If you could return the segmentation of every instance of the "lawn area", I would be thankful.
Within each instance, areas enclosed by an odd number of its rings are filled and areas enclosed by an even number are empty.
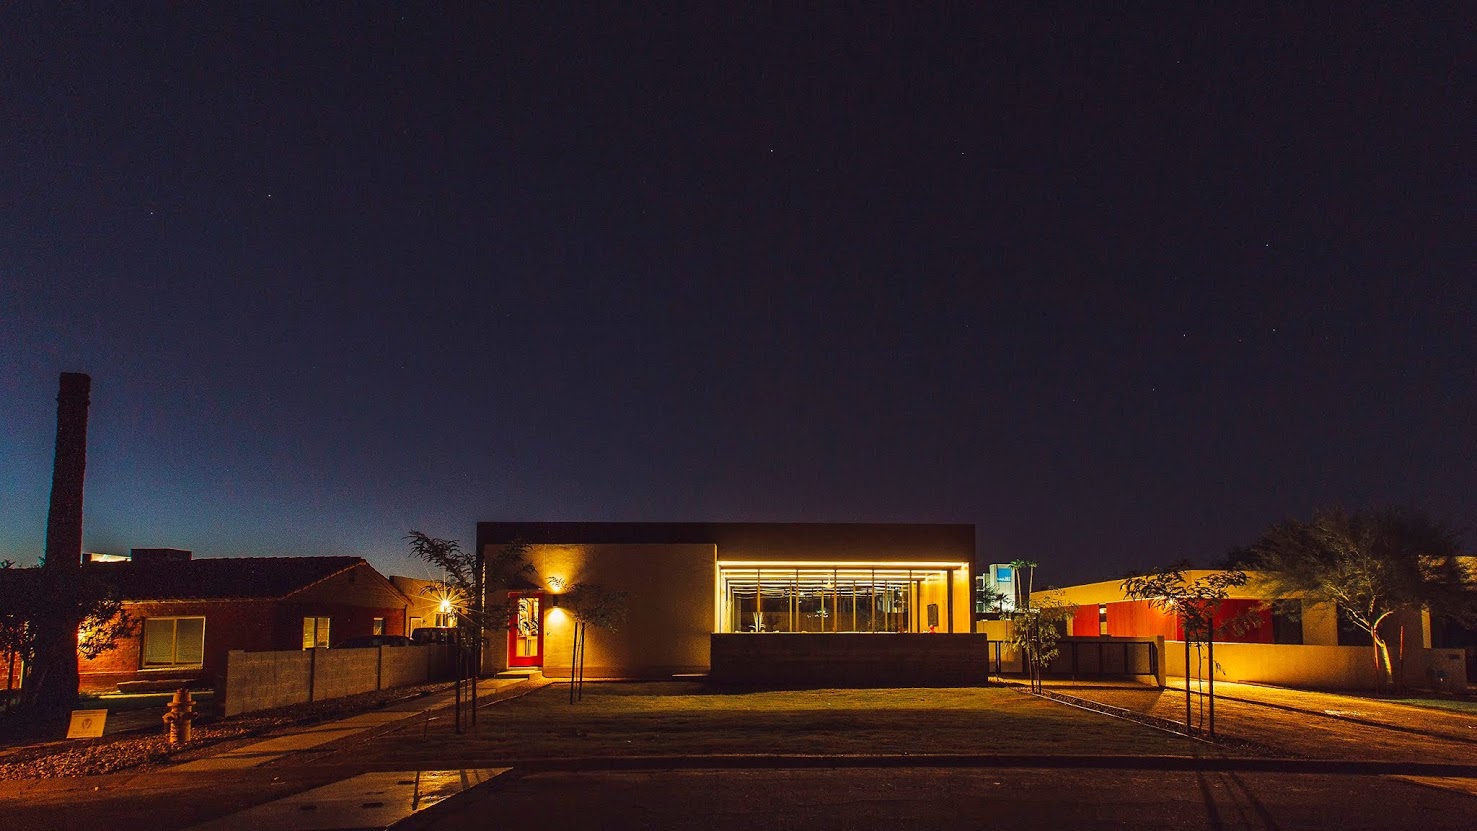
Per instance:
[[[1447,710],[1473,715],[1477,715],[1477,700],[1433,697],[1413,697],[1388,699],[1394,703],[1406,704],[1415,706]]]
[[[570,706],[567,687],[555,684],[484,709],[475,732],[455,735],[448,718],[413,725],[372,740],[364,751],[409,762],[481,757],[523,759],[585,756],[695,754],[836,754],[1011,753],[1185,755],[1208,752],[1206,747],[1167,733],[1029,696],[1008,688],[828,690],[736,692],[690,683],[612,683],[587,685],[583,702]]]

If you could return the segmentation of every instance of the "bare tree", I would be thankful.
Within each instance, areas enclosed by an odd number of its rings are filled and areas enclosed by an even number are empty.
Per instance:
[[[570,703],[582,699],[585,658],[585,647],[589,626],[615,632],[625,620],[627,592],[611,590],[599,584],[577,583],[568,587],[562,595],[561,605],[574,621],[574,634],[572,648]]]
[[[1192,732],[1191,646],[1199,653],[1203,648],[1208,665],[1208,691],[1203,693],[1208,709],[1208,734],[1214,738],[1214,641],[1217,634],[1229,632],[1239,634],[1259,624],[1261,618],[1253,611],[1217,623],[1218,612],[1232,589],[1245,585],[1249,579],[1246,573],[1238,569],[1225,569],[1191,580],[1186,578],[1189,563],[1180,563],[1139,575],[1131,575],[1122,582],[1122,590],[1127,598],[1148,601],[1150,606],[1176,616],[1181,622],[1184,630],[1185,654],[1186,718],[1185,727],[1187,735]],[[1206,688],[1205,677],[1200,677],[1200,686]],[[1197,669],[1201,662],[1197,659],[1194,663]]]
[[[464,683],[470,675],[471,722],[475,725],[477,716],[477,680],[481,675],[481,662],[487,631],[500,631],[507,628],[511,619],[514,601],[509,598],[509,590],[537,575],[527,558],[528,545],[520,541],[486,552],[468,552],[454,539],[435,538],[416,530],[410,530],[407,537],[412,555],[442,570],[445,584],[452,594],[463,599],[463,606],[457,609],[457,627],[461,631],[456,652],[456,719],[458,732],[462,729],[461,708]]]

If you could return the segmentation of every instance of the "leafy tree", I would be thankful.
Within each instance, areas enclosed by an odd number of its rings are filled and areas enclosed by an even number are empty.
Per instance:
[[[508,592],[532,581],[537,574],[527,559],[528,545],[520,541],[489,550],[483,557],[462,548],[457,540],[432,537],[412,529],[407,536],[412,556],[442,570],[444,578],[441,582],[449,595],[463,599],[464,608],[458,608],[458,621],[466,620],[477,631],[505,629],[512,618],[516,601],[509,598]]]
[[[608,589],[601,584],[585,583],[576,583],[567,587],[561,597],[561,606],[574,621],[572,651],[570,699],[573,704],[577,698],[582,699],[586,640],[588,628],[592,626],[615,632],[625,620],[627,592]]]
[[[1378,689],[1396,681],[1385,628],[1393,617],[1403,612],[1425,611],[1464,622],[1477,621],[1477,587],[1461,565],[1459,536],[1453,529],[1420,513],[1400,511],[1361,511],[1350,513],[1340,509],[1319,510],[1308,523],[1291,520],[1272,526],[1253,547],[1264,582],[1275,596],[1299,596],[1306,601],[1335,604],[1340,617],[1371,636]]]
[[[1011,562],[1016,602],[1009,616],[1012,623],[1009,642],[1021,657],[1032,692],[1042,692],[1044,671],[1060,653],[1059,641],[1067,619],[1071,617],[1076,607],[1063,601],[1056,594],[1049,594],[1034,603],[1032,597],[1036,562],[1018,559]]]
[[[1207,653],[1209,684],[1205,699],[1209,711],[1208,732],[1214,737],[1214,643],[1216,635],[1226,632],[1240,634],[1260,624],[1260,618],[1252,611],[1217,624],[1216,619],[1223,602],[1229,598],[1230,590],[1245,585],[1250,579],[1245,572],[1234,568],[1222,570],[1191,580],[1185,576],[1190,564],[1182,562],[1139,575],[1131,575],[1122,582],[1122,590],[1127,598],[1148,601],[1150,606],[1177,617],[1183,626],[1186,649],[1186,734],[1191,731],[1191,664],[1189,656],[1192,645],[1198,654],[1202,649]],[[1205,687],[1205,678],[1200,678],[1201,686]]]
[[[22,687],[34,691],[22,700],[28,706],[62,706],[71,702],[44,701],[35,694],[37,665],[36,652],[39,624],[44,621],[71,620],[81,621],[75,633],[75,654],[91,660],[112,649],[136,629],[137,623],[125,610],[116,590],[92,567],[83,566],[76,578],[57,586],[59,578],[43,568],[15,568],[13,561],[0,561],[0,660],[4,661],[8,687],[14,684],[13,671],[17,664],[23,666],[27,677],[22,679]]]
[[[481,674],[481,662],[487,630],[504,630],[510,624],[516,602],[509,597],[509,590],[536,576],[533,567],[526,559],[528,545],[516,542],[483,554],[464,550],[456,540],[431,537],[417,530],[410,530],[407,537],[412,555],[442,570],[444,577],[442,582],[449,596],[462,598],[464,606],[457,611],[457,627],[463,632],[456,660],[456,730],[461,733],[464,676],[470,675],[471,722],[475,725],[477,716],[477,679]]]
[[[0,660],[3,660],[7,692],[16,688],[17,682],[24,680],[15,678],[17,667],[26,668],[31,666],[34,655],[36,633],[31,622],[36,594],[23,585],[12,560],[0,561]],[[4,705],[8,710],[12,703],[8,694]]]

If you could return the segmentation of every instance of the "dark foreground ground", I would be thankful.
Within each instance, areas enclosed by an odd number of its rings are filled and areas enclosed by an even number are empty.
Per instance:
[[[884,770],[690,771],[627,773],[545,773],[516,777],[450,803],[406,826],[457,831],[492,828],[489,817],[541,817],[552,826],[569,829],[707,829],[713,831],[767,829],[1123,829],[1338,829],[1342,831],[1400,829],[1471,831],[1477,812],[1477,799],[1378,777],[1222,772],[1202,773],[1086,770],[905,768]]]
[[[485,708],[477,727],[457,734],[447,711],[416,701],[396,705],[406,716],[325,744],[303,744],[231,767],[210,767],[225,743],[188,768],[173,762],[102,776],[0,781],[0,829],[171,831],[210,821],[212,831],[394,827],[401,829],[483,829],[535,822],[562,828],[925,828],[946,822],[950,828],[1472,829],[1477,821],[1477,717],[1379,705],[1314,694],[1227,688],[1242,699],[1218,709],[1220,731],[1246,742],[1214,747],[1010,689],[837,691],[731,694],[690,685],[593,685],[584,704],[570,707],[563,687],[504,691],[508,699]],[[1073,691],[1147,711],[1173,712],[1179,698],[1156,690],[1083,687]],[[465,791],[427,808],[417,771],[477,769]],[[409,798],[413,781],[419,811],[374,822],[396,798]],[[372,792],[365,782],[376,773],[404,793]],[[295,727],[276,740],[291,743],[305,734]]]

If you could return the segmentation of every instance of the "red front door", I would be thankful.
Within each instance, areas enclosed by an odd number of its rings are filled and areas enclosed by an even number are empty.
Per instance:
[[[543,666],[542,592],[538,592],[516,593],[511,595],[514,605],[513,618],[509,627],[508,662],[509,667],[526,667]]]

